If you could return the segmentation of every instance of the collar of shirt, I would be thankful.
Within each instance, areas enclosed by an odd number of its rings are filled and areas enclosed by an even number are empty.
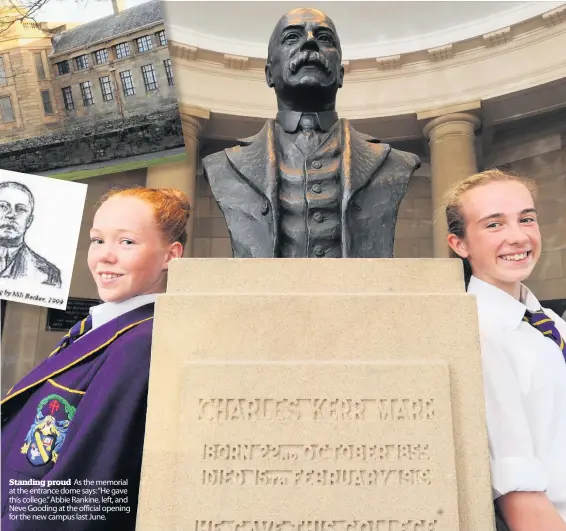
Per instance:
[[[15,256],[19,251],[23,245],[23,244],[17,247],[1,247],[0,250],[0,256],[2,256],[6,261],[6,265],[10,264],[13,260]]]
[[[297,129],[301,118],[303,114],[309,114],[314,116],[317,118],[319,127],[322,131],[327,132],[334,126],[338,119],[338,114],[334,111],[310,112],[301,112],[286,110],[288,111],[279,111],[277,114],[276,120],[284,129],[288,133],[294,133]]]
[[[538,300],[526,286],[521,285],[521,300],[516,299],[501,289],[472,275],[468,288],[468,293],[475,295],[477,301],[479,312],[491,315],[495,319],[513,329],[517,329],[521,323],[527,309],[532,312],[541,310],[541,306]]]
[[[150,303],[154,303],[158,294],[154,293],[152,294],[142,295],[136,296],[121,302],[108,302],[90,308],[90,313],[92,316],[92,326],[91,331],[124,314],[137,308]]]

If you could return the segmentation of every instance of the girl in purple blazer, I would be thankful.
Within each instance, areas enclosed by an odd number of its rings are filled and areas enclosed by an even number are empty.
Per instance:
[[[103,304],[92,308],[88,318],[76,324],[61,340],[50,356],[12,388],[2,402],[2,530],[39,530],[48,529],[80,531],[99,529],[134,529],[142,458],[155,297],[165,291],[169,263],[182,255],[187,236],[186,225],[189,215],[189,203],[185,195],[173,189],[132,188],[108,193],[94,216],[88,259],[88,264]],[[127,498],[127,502],[110,502],[113,488],[121,491],[113,497]]]

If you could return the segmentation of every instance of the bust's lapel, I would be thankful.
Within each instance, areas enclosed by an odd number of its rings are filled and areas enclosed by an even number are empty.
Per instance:
[[[276,212],[277,202],[277,159],[275,149],[275,129],[273,120],[268,120],[260,132],[251,137],[239,141],[244,145],[231,148],[225,150],[226,156],[232,165],[244,179],[248,181],[253,188],[268,199],[271,204],[272,212]]]
[[[243,145],[224,150],[226,155],[233,168],[260,194],[269,202],[270,211],[272,215],[273,237],[273,243],[272,248],[275,255],[278,244],[278,233],[277,229],[279,217],[277,158],[275,144],[275,120],[267,120],[263,128],[258,134],[240,141]]]
[[[343,192],[341,208],[341,218],[343,231],[342,244],[342,251],[343,257],[348,257],[350,236],[347,224],[347,211],[349,203],[354,194],[367,185],[388,157],[391,147],[387,144],[383,144],[377,139],[371,136],[360,133],[351,127],[349,120],[342,119],[342,128],[343,155],[342,164],[342,182]]]

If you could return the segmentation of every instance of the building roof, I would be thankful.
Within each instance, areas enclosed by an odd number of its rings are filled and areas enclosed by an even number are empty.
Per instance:
[[[56,35],[52,39],[53,49],[50,55],[55,55],[89,46],[131,33],[140,28],[164,22],[159,0],[152,0],[125,10],[116,15],[115,14],[101,18]]]

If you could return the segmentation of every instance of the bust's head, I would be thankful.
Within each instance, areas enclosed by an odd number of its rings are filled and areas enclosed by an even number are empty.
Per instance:
[[[302,8],[290,11],[279,20],[270,38],[266,71],[266,83],[275,90],[280,108],[301,111],[317,111],[334,109],[337,90],[343,85],[344,70],[341,63],[342,55],[339,38],[334,24],[330,18],[318,9]]]

